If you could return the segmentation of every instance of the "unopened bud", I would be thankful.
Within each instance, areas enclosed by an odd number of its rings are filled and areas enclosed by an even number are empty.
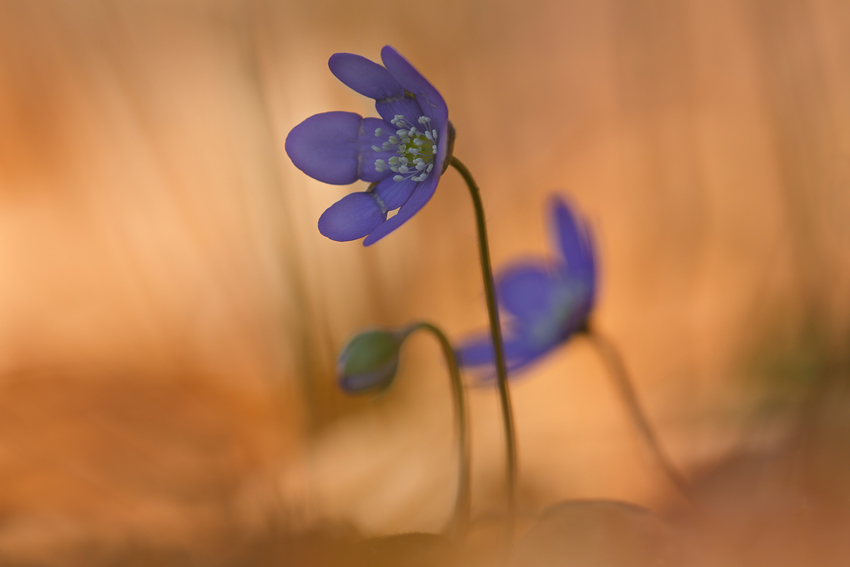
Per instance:
[[[346,393],[357,394],[372,390],[383,390],[389,387],[394,379],[398,368],[399,360],[399,348],[406,335],[378,329],[374,330],[363,331],[350,340],[341,353],[337,365],[339,385]]]

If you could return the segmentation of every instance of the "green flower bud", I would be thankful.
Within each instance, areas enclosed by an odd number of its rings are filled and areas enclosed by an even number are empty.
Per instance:
[[[361,332],[349,341],[340,354],[337,366],[339,386],[344,391],[350,394],[357,394],[372,390],[384,390],[390,386],[395,377],[399,362],[399,349],[408,332],[393,332],[379,329]]]

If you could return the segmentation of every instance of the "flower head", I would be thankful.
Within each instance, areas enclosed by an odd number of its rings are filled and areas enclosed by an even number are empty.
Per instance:
[[[318,114],[308,118],[294,128],[286,138],[285,149],[293,163],[306,174],[324,183],[344,185],[360,179],[371,183],[367,191],[349,194],[326,210],[319,220],[319,231],[331,240],[348,241],[366,237],[364,245],[373,244],[403,224],[424,206],[432,196],[450,157],[452,136],[447,107],[441,95],[417,70],[392,47],[386,46],[381,51],[383,66],[356,54],[336,53],[329,60],[330,70],[339,80],[360,94],[375,99],[379,118],[364,118],[354,113],[338,111]],[[397,209],[398,213],[387,220],[387,213]]]
[[[503,313],[509,315],[504,335],[505,356],[509,370],[517,370],[539,359],[564,342],[585,325],[595,301],[597,281],[594,249],[591,235],[586,223],[562,198],[554,197],[550,205],[557,257],[547,262],[542,259],[524,259],[509,266],[496,276],[496,295]],[[492,375],[494,359],[491,337],[488,333],[471,339],[458,347],[458,358],[464,367],[483,369],[487,375]]]

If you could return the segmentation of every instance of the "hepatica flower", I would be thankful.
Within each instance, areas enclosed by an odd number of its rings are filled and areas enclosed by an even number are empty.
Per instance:
[[[366,237],[364,245],[373,244],[403,224],[424,206],[432,196],[450,157],[451,145],[447,106],[439,92],[405,59],[393,47],[385,46],[381,52],[383,66],[356,54],[336,53],[329,60],[330,71],[343,83],[360,94],[375,99],[378,118],[364,118],[355,113],[339,111],[321,113],[308,118],[294,128],[286,139],[285,148],[292,162],[307,175],[325,183],[343,185],[362,180],[371,183],[366,191],[349,194],[326,210],[319,220],[319,230],[324,236],[337,241],[348,241]],[[388,219],[388,213],[397,209],[398,213]]]
[[[496,294],[502,313],[509,317],[503,322],[505,354],[509,370],[517,370],[534,362],[565,342],[585,325],[595,301],[596,289],[596,266],[592,238],[586,221],[561,198],[553,197],[550,207],[557,256],[549,260],[526,258],[511,265],[496,275]],[[494,357],[490,333],[467,340],[457,350],[461,364],[468,368],[481,370],[485,376],[493,376]]]

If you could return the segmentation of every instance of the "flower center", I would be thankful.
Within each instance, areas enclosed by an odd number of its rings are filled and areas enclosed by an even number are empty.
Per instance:
[[[396,182],[408,179],[418,182],[424,181],[433,170],[437,151],[438,130],[430,128],[430,118],[423,116],[419,117],[417,121],[422,130],[411,124],[403,115],[396,115],[390,123],[399,128],[381,147],[373,146],[374,151],[384,151],[395,150],[397,155],[390,157],[386,162],[382,159],[376,159],[375,168],[379,173],[388,169],[396,173],[393,178]],[[375,136],[380,136],[384,133],[379,127],[375,132]]]

